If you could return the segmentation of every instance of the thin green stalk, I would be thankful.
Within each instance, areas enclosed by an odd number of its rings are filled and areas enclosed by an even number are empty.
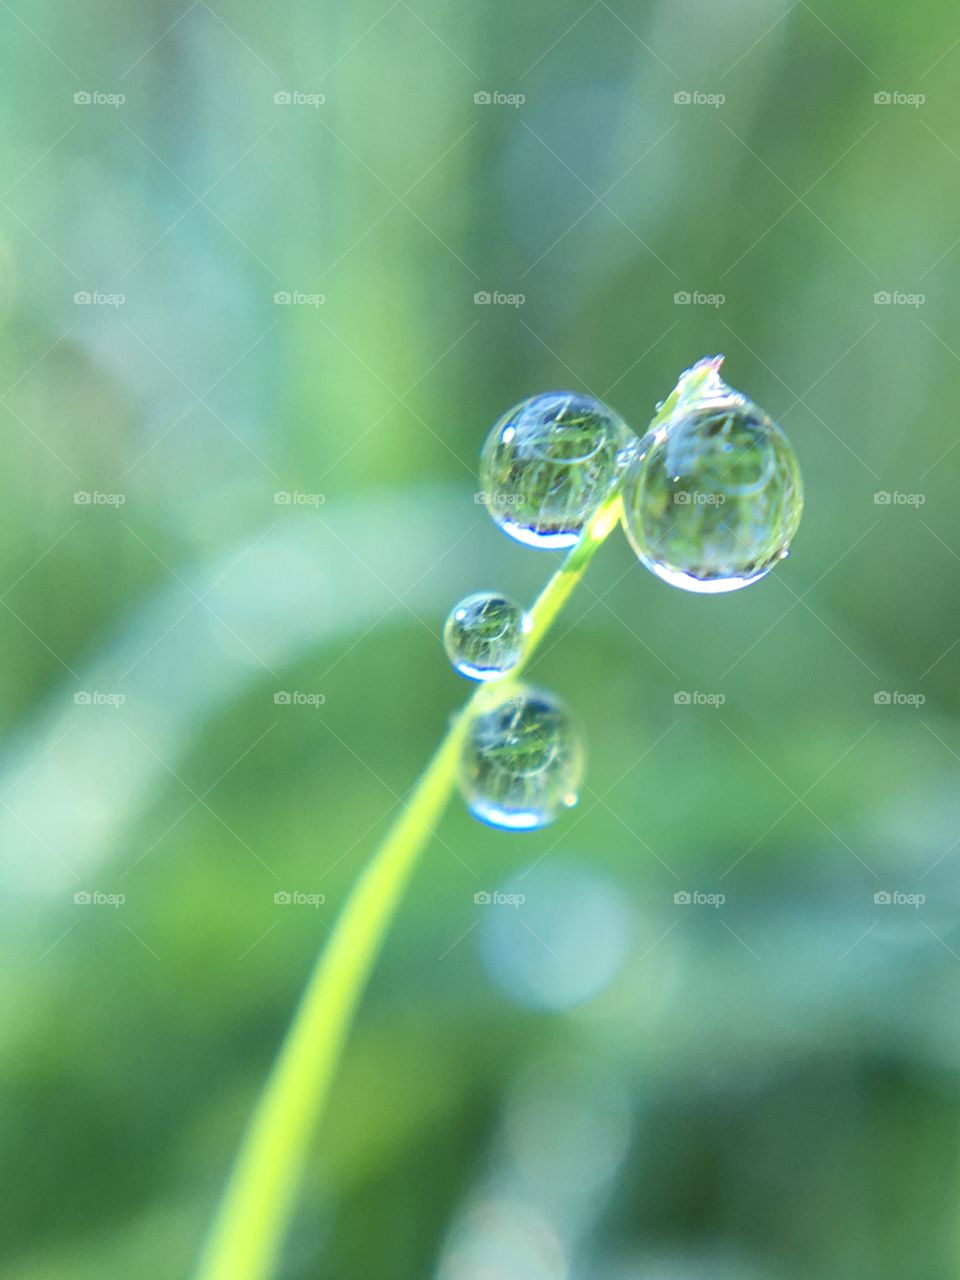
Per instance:
[[[266,1280],[271,1275],[294,1204],[314,1131],[328,1101],[332,1084],[356,1010],[404,890],[454,788],[462,745],[472,717],[497,696],[495,683],[480,686],[452,722],[440,746],[403,805],[395,823],[350,893],[330,940],[318,958],[257,1103],[239,1151],[197,1272],[197,1280]],[[597,513],[530,610],[531,626],[522,662],[511,673],[511,679],[527,666],[594,556],[619,519],[622,502],[615,496]],[[679,398],[703,379],[691,371],[667,400],[652,425],[665,421]]]
[[[454,789],[462,744],[472,716],[494,696],[494,686],[480,686],[455,719],[428,766],[406,800],[391,831],[360,876],[343,909],[329,943],[320,954],[256,1107],[241,1147],[198,1272],[199,1280],[263,1280],[271,1274],[292,1207],[315,1126],[325,1107],[350,1026],[396,908],[418,860]],[[600,512],[534,603],[523,665],[527,665],[619,515],[619,500],[615,500]]]

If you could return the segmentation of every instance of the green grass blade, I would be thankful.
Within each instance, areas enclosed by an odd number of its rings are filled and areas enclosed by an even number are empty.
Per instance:
[[[314,1132],[323,1113],[355,1013],[404,890],[455,786],[461,748],[472,717],[499,696],[504,680],[481,685],[453,721],[440,746],[403,805],[395,823],[355,885],[341,913],[331,939],[318,958],[257,1103],[237,1157],[197,1273],[197,1280],[266,1280],[272,1274],[293,1207]],[[596,553],[619,519],[622,505],[617,495],[600,509],[531,608],[531,629],[522,661],[509,675],[510,681],[526,668]],[[681,397],[694,396],[710,371],[699,366],[685,374],[650,426],[654,428],[666,420]]]

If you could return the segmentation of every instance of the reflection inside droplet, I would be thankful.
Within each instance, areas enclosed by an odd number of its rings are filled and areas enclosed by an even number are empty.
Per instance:
[[[640,560],[668,584],[699,593],[721,593],[745,587],[763,577],[784,555],[798,527],[802,508],[802,482],[795,454],[782,430],[748,399],[730,390],[718,378],[690,402],[682,402],[664,428],[648,436],[625,474],[623,525]]]
[[[473,815],[491,825],[512,830],[529,830],[548,825],[576,801],[584,766],[584,754],[580,732],[563,701],[546,690],[514,685],[510,693],[491,709],[478,714],[471,725],[461,758],[459,785]]]
[[[458,603],[447,618],[444,630],[444,646],[450,662],[459,673],[471,679],[482,681],[496,679],[515,667],[523,655],[525,640],[530,628],[529,616],[509,598],[492,592],[480,592],[467,597]]]
[[[572,392],[550,392],[531,397],[515,406],[492,428],[481,455],[481,480],[488,510],[503,530],[517,541],[543,548],[571,547],[619,481],[621,468],[618,459],[634,436],[616,413],[597,400]]]

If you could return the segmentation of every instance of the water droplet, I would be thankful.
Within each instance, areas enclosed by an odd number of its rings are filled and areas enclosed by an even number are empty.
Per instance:
[[[468,678],[480,681],[495,679],[512,669],[521,658],[530,625],[529,616],[510,599],[492,592],[479,592],[466,597],[455,606],[447,618],[444,630],[444,645],[448,658],[457,671]]]
[[[612,492],[620,478],[618,457],[634,437],[619,415],[595,399],[571,392],[548,392],[530,398],[513,407],[491,430],[481,455],[481,481],[490,514],[507,534],[522,543],[541,548],[565,548],[574,544],[588,522]]]
[[[549,691],[516,685],[511,694],[491,709],[479,713],[471,725],[461,760],[460,785],[465,799],[473,815],[492,826],[516,830],[534,829],[548,825],[565,809],[575,804],[584,766],[584,753],[580,732],[564,703]]]
[[[803,504],[801,475],[795,454],[783,431],[756,405],[715,378],[692,403],[682,404],[666,424],[645,438],[623,481],[624,525],[632,546],[643,563],[666,582],[696,593],[729,592],[757,581],[785,556],[799,524]]]

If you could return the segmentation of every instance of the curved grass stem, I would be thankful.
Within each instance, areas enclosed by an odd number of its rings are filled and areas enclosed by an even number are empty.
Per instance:
[[[198,1272],[198,1280],[265,1280],[272,1272],[302,1174],[314,1128],[324,1110],[353,1017],[405,887],[454,789],[462,744],[472,717],[496,696],[497,682],[479,687],[452,722],[440,746],[405,801],[395,823],[354,886],[329,941],[318,958],[255,1109],[235,1163]],[[522,663],[527,665],[619,516],[619,498],[601,510],[531,607],[531,627]]]
[[[403,892],[455,786],[461,748],[472,717],[496,697],[499,681],[480,686],[456,716],[428,766],[405,800],[396,821],[349,894],[330,939],[318,957],[267,1080],[256,1103],[197,1271],[197,1280],[266,1280],[273,1272],[318,1120],[323,1114],[351,1024]],[[510,674],[511,680],[529,663],[598,550],[619,519],[622,502],[615,496],[600,509],[531,608],[531,630],[522,661]],[[666,420],[678,400],[708,375],[697,367],[683,378],[654,419],[653,428]]]

